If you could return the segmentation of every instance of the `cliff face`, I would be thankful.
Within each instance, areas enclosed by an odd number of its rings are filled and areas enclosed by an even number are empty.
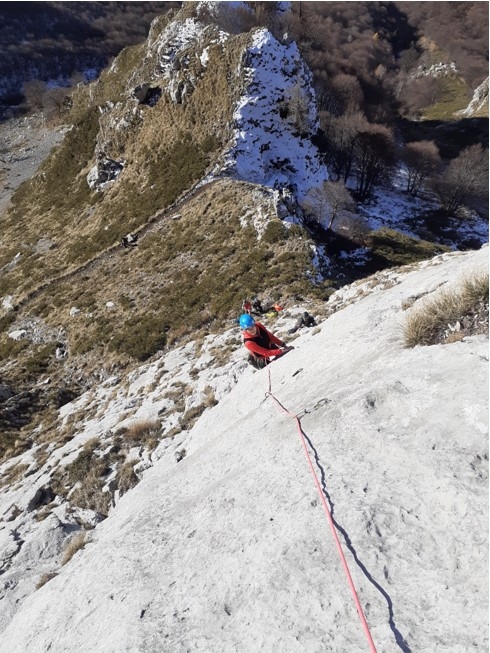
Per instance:
[[[438,641],[444,649],[485,645],[480,608],[468,612],[481,588],[482,549],[463,548],[456,527],[463,513],[476,543],[484,504],[484,337],[409,352],[401,346],[400,329],[407,307],[461,275],[481,269],[485,252],[448,254],[412,269],[390,270],[336,292],[323,286],[324,253],[305,227],[298,201],[328,177],[311,140],[318,124],[311,77],[295,45],[262,29],[245,30],[247,3],[185,3],[179,14],[154,19],[146,43],[124,50],[96,82],[78,87],[59,143],[29,181],[19,186],[2,215],[0,373],[0,475],[3,483],[0,504],[0,652],[75,651],[219,651],[362,649],[334,556],[318,534],[325,529],[317,510],[319,500],[298,475],[297,446],[284,435],[284,424],[264,398],[267,377],[248,368],[235,321],[243,300],[259,294],[265,303],[283,303],[281,314],[261,317],[285,341],[301,312],[312,311],[320,327],[299,334],[295,350],[271,366],[274,389],[305,423],[320,474],[333,480],[327,487],[356,566],[356,578],[376,640],[386,649],[421,650]],[[387,194],[371,221],[396,228],[400,208]],[[138,236],[137,246],[125,249],[120,242],[130,232]]]
[[[23,468],[26,476],[1,492],[1,653],[71,652],[77,650],[113,652],[256,651],[366,651],[367,644],[293,419],[284,414],[267,392],[300,419],[313,468],[335,524],[377,651],[432,650],[434,640],[441,649],[462,653],[487,646],[487,529],[482,528],[487,514],[488,337],[476,335],[450,344],[404,349],[401,330],[410,313],[471,277],[487,268],[487,249],[445,255],[409,268],[389,270],[339,291],[331,297],[330,315],[317,316],[319,327],[302,330],[294,341],[295,349],[259,373],[246,365],[235,329],[167,352],[123,378],[114,377],[59,410],[59,429],[75,423],[70,440],[50,451],[42,462],[40,446],[0,468],[3,479]],[[106,475],[104,494],[116,504],[99,525],[97,511],[75,507],[54,492],[79,477],[80,481],[69,488],[68,499],[79,502],[94,470],[114,465],[114,459],[133,442],[130,457],[141,482],[122,496],[116,488],[116,467]],[[129,438],[131,424],[161,420],[167,428],[178,423],[175,402],[185,386],[186,422],[174,438],[164,438],[150,456],[143,444]],[[272,328],[282,339],[304,306],[297,305],[276,320]],[[213,356],[232,342],[235,350],[227,364],[219,364]],[[202,406],[212,390],[219,405]],[[70,542],[72,559],[64,551]],[[192,427],[191,413],[199,417]]]

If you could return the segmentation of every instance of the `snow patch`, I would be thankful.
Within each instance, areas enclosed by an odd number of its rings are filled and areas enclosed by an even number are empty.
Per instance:
[[[272,187],[290,186],[300,201],[311,187],[318,186],[328,178],[327,169],[320,163],[318,152],[311,142],[310,137],[317,132],[318,122],[311,74],[303,60],[295,43],[283,46],[265,29],[258,29],[253,33],[250,44],[243,54],[241,75],[246,81],[246,90],[237,103],[233,115],[234,137],[232,146],[225,156],[225,163],[217,173],[229,175],[235,175],[240,179]]]

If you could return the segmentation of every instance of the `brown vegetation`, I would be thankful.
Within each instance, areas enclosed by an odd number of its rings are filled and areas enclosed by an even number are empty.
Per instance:
[[[422,141],[407,143],[404,148],[401,155],[401,159],[407,171],[407,192],[416,196],[424,182],[436,172],[440,166],[441,160],[437,146],[432,141]]]
[[[66,565],[79,550],[83,549],[86,543],[86,536],[85,532],[80,532],[75,535],[70,541],[67,546],[64,552],[61,562],[62,566]]]
[[[489,277],[485,274],[466,279],[461,284],[456,290],[440,292],[436,297],[428,300],[419,308],[415,307],[408,317],[405,327],[404,338],[406,347],[413,347],[417,345],[429,345],[441,343],[451,343],[462,339],[466,336],[488,333],[489,319],[488,307]]]
[[[446,51],[448,60],[455,61],[458,69],[471,89],[475,89],[488,75],[488,3],[482,2],[450,2],[446,3],[426,2],[394,2],[395,6],[405,15],[410,25],[416,30],[419,35],[425,35],[442,50]]]
[[[118,3],[96,2],[44,2],[31,4],[28,11],[17,3],[1,3],[0,8],[0,29],[3,48],[0,64],[0,75],[8,80],[13,70],[17,73],[11,84],[9,98],[15,105],[22,101],[22,92],[16,85],[19,77],[32,84],[38,84],[38,99],[32,105],[33,95],[28,90],[25,100],[33,107],[47,90],[44,82],[58,78],[62,86],[68,87],[70,83],[81,79],[85,70],[94,69],[99,73],[125,46],[145,41],[151,21],[157,16],[179,6],[181,2],[132,2]]]
[[[464,149],[458,157],[452,160],[446,170],[432,180],[432,186],[440,200],[442,209],[447,213],[456,213],[465,202],[475,199],[485,199],[488,195],[488,176],[489,172],[488,151],[483,149],[481,145],[473,145]]]

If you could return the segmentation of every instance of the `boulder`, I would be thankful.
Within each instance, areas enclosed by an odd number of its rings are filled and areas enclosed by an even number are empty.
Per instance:
[[[120,162],[106,157],[100,157],[95,165],[92,167],[87,176],[87,182],[91,190],[101,191],[110,183],[116,180],[124,168],[124,162]]]

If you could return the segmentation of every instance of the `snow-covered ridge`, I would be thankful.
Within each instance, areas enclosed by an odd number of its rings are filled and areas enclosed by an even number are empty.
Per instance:
[[[155,73],[156,77],[170,78],[175,69],[175,62],[177,55],[192,47],[198,47],[202,40],[205,27],[203,24],[194,18],[188,18],[182,21],[172,21],[159,36],[157,41],[151,45],[151,52],[155,53],[156,62]]]
[[[235,77],[243,88],[233,111],[233,134],[229,148],[222,155],[221,162],[206,181],[222,175],[235,176],[239,179],[272,187],[289,187],[300,200],[311,187],[318,186],[329,177],[327,171],[319,160],[318,151],[309,138],[317,132],[318,121],[312,77],[295,43],[279,43],[266,28],[258,28],[251,33],[249,42],[242,55],[242,64]],[[153,81],[161,79],[168,81],[167,90],[174,101],[179,101],[199,83],[199,79],[187,69],[189,57],[197,57],[203,67],[207,67],[209,45],[219,43],[226,47],[238,47],[234,36],[214,27],[206,27],[199,19],[199,13],[205,10],[212,13],[247,9],[246,3],[197,3],[196,17],[172,20],[161,33],[150,32],[145,60],[151,61]],[[235,89],[230,88],[230,93],[235,93]]]
[[[248,46],[242,55],[242,71],[240,75],[245,79],[246,88],[236,105],[233,116],[234,137],[232,146],[226,155],[226,163],[220,173],[236,174],[238,178],[272,187],[290,187],[300,200],[309,189],[319,185],[328,178],[327,170],[319,160],[317,149],[312,145],[310,138],[316,131],[318,124],[314,91],[312,85],[312,76],[301,56],[295,43],[280,44],[267,29],[262,28],[253,32]]]

